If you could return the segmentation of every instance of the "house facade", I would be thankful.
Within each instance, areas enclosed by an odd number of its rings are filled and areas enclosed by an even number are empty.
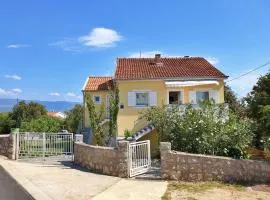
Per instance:
[[[156,54],[154,58],[118,58],[114,77],[88,77],[83,88],[84,97],[88,92],[92,97],[97,109],[98,109],[102,103],[108,108],[109,96],[109,89],[113,82],[117,83],[119,90],[119,98],[118,131],[118,136],[123,138],[125,129],[135,133],[141,130],[147,126],[147,121],[139,120],[140,112],[153,106],[160,106],[168,104],[175,104],[182,105],[191,104],[195,106],[201,101],[213,99],[217,103],[224,103],[224,81],[227,77],[205,59],[200,57],[162,58],[160,54]],[[84,126],[89,128],[89,117],[87,109],[85,109]],[[146,133],[141,136],[145,137]],[[86,108],[86,102],[84,104]]]

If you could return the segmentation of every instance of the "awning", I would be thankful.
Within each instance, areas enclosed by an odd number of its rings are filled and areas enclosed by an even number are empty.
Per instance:
[[[206,85],[212,84],[219,85],[219,82],[218,81],[210,80],[208,81],[166,81],[165,83],[166,87],[186,87],[191,86]]]

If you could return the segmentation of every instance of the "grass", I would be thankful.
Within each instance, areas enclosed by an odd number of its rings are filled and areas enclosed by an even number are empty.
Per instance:
[[[214,188],[233,189],[239,191],[244,191],[245,189],[245,187],[239,184],[231,184],[219,182],[181,182],[171,181],[173,182],[169,182],[167,189],[167,190],[164,195],[163,194],[162,200],[171,200],[171,191],[180,190],[178,191],[182,190],[186,191],[190,193],[202,193],[208,190],[214,189]],[[189,200],[194,200],[196,199],[192,197],[188,197]]]

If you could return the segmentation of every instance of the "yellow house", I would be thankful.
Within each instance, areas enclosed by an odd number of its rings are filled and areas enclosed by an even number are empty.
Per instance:
[[[174,58],[162,58],[160,54],[156,54],[154,58],[118,58],[114,77],[88,77],[83,88],[83,94],[90,93],[93,97],[95,103],[98,108],[103,101],[108,106],[108,95],[109,87],[113,81],[117,83],[119,88],[119,96],[118,133],[119,138],[124,137],[124,131],[128,130],[134,133],[133,139],[138,140],[149,137],[151,134],[155,134],[151,127],[147,127],[147,122],[138,119],[141,110],[154,106],[161,106],[164,104],[177,104],[181,105],[190,104],[196,105],[199,101],[212,99],[217,103],[224,103],[224,81],[227,77],[205,59],[201,57],[189,57],[189,56]],[[85,109],[84,126],[89,128],[89,123],[87,109]]]

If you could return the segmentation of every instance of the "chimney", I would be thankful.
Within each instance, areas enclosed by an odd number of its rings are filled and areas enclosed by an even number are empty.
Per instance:
[[[159,60],[157,59],[161,58],[161,54],[155,54],[155,60]]]

